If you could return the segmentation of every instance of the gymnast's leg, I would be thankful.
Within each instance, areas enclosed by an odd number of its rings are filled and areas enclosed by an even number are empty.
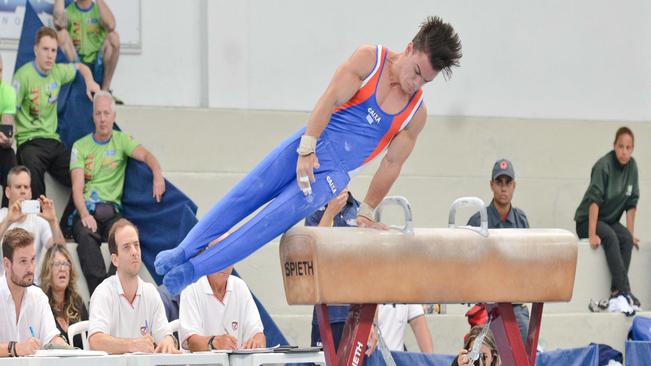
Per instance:
[[[279,194],[283,187],[295,181],[295,174],[297,155],[296,151],[300,137],[303,133],[302,129],[273,149],[271,153],[229,191],[223,198],[219,200],[191,230],[176,248],[160,252],[157,256],[155,262],[156,272],[162,275],[168,272],[172,268],[185,262],[212,241],[222,235],[247,216]]]
[[[164,279],[165,286],[173,293],[178,293],[187,285],[195,281],[202,276],[218,271],[243,259],[259,248],[290,228],[300,220],[328,202],[335,197],[338,190],[346,187],[349,181],[348,174],[342,170],[317,172],[315,176],[316,180],[312,185],[313,192],[311,199],[305,196],[294,181],[290,182],[280,194],[266,207],[248,222],[217,244],[209,248],[204,252],[168,272]]]

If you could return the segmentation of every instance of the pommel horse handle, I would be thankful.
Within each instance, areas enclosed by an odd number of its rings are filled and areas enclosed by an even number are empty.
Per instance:
[[[405,197],[401,196],[389,196],[384,198],[382,202],[377,206],[374,213],[376,222],[380,222],[382,210],[389,205],[397,205],[401,207],[403,211],[405,218],[405,222],[404,227],[401,228],[393,225],[389,228],[401,230],[404,233],[408,235],[414,235],[413,222],[413,218],[412,213],[411,206],[409,202]]]
[[[460,197],[453,202],[450,208],[449,214],[449,218],[448,227],[453,229],[458,228],[468,229],[476,232],[485,237],[488,237],[488,231],[487,212],[486,207],[484,203],[480,198],[476,197]],[[456,226],[455,221],[456,210],[460,207],[474,207],[478,209],[480,213],[480,227],[478,228],[470,226]]]

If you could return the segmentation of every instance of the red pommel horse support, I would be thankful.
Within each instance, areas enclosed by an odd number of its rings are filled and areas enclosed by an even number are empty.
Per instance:
[[[390,197],[376,211],[377,219],[385,203],[402,203],[407,223],[402,230],[381,231],[372,229],[344,228],[294,227],[281,238],[280,255],[286,297],[289,304],[321,304],[316,310],[327,366],[361,366],[377,304],[390,303],[486,303],[493,318],[491,325],[504,366],[535,366],[536,352],[544,302],[561,302],[571,300],[576,269],[577,239],[573,232],[557,229],[510,229],[488,230],[484,203],[476,198],[461,198],[451,205],[449,228],[412,229],[410,205],[402,198]],[[335,351],[326,304],[352,304],[337,353]],[[481,208],[482,228],[456,227],[454,221],[456,207],[469,205]],[[526,345],[522,342],[511,304],[533,302]]]

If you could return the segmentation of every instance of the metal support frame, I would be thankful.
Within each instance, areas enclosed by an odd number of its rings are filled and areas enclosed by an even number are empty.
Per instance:
[[[375,315],[377,304],[354,304],[350,306],[348,318],[347,318],[337,353],[335,349],[332,333],[328,317],[327,304],[317,305],[316,313],[326,362],[327,366],[362,366],[369,336]]]
[[[493,317],[491,328],[496,341],[502,364],[505,366],[535,366],[537,348],[543,307],[543,303],[533,303],[528,330],[526,345],[523,342],[517,323],[513,309],[512,303],[498,303],[494,304],[487,304],[487,309]]]

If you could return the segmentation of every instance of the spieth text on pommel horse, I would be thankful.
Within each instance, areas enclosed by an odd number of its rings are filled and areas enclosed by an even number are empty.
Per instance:
[[[313,262],[311,261],[284,261],[285,276],[310,276],[314,275]]]

